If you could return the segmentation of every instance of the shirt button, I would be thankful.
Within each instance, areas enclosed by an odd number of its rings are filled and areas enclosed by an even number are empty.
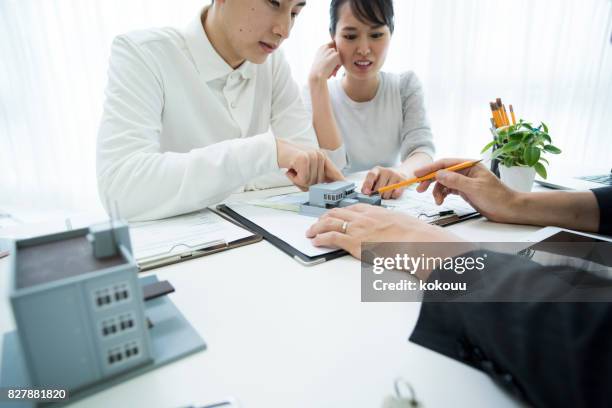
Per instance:
[[[232,109],[236,109],[237,105],[236,102],[232,102],[230,106],[231,106]]]

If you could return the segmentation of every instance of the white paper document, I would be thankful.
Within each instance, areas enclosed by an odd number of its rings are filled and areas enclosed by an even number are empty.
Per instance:
[[[262,199],[248,201],[247,204],[262,207],[279,210],[298,212],[300,211],[300,205],[308,201],[308,193],[301,192],[299,193],[295,193],[273,196]]]
[[[316,218],[299,214],[299,204],[308,201],[308,193],[296,193],[269,197],[264,199],[254,200],[244,203],[229,204],[230,208],[237,213],[293,247],[304,254],[311,257],[334,252],[335,249],[314,247],[305,234],[308,228],[318,220]],[[395,211],[399,211],[431,223],[452,217],[460,217],[475,213],[474,209],[459,196],[448,196],[442,206],[437,206],[430,192],[420,194],[413,190],[406,190],[401,198],[397,200],[383,200],[383,206]]]
[[[447,196],[444,203],[439,206],[436,204],[431,192],[419,193],[412,189],[407,189],[399,200],[382,200],[382,206],[395,211],[399,211],[431,223],[450,217],[463,217],[474,213],[477,211],[461,197],[454,195]],[[271,209],[298,212],[300,208],[300,204],[308,201],[308,193],[296,193],[269,197],[264,199],[248,201],[248,204]]]
[[[285,209],[271,208],[264,206],[265,201],[269,201],[271,205],[278,204],[291,204],[293,197],[288,195],[272,197],[262,202],[260,205],[245,203],[228,205],[232,210],[288,244],[297,250],[310,257],[326,254],[336,251],[338,249],[322,248],[316,248],[305,235],[308,228],[316,222],[317,218],[301,215],[293,210]]]
[[[400,199],[394,200],[383,200],[383,206],[395,211],[399,211],[420,219],[424,221],[432,223],[450,217],[462,217],[476,213],[476,210],[462,198],[456,195],[450,195],[446,197],[444,203],[440,206],[437,205],[430,191],[419,193],[412,189],[406,189]],[[451,214],[445,214],[451,212]]]
[[[224,243],[230,243],[253,235],[254,234],[228,221],[208,209],[192,213],[157,221],[130,223],[130,234],[132,242],[134,256],[139,263],[147,260],[190,252]]]

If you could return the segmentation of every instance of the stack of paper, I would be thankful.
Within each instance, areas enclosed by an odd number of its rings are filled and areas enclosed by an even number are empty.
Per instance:
[[[209,210],[203,210],[197,212],[157,221],[134,223],[130,223],[130,233],[134,256],[139,264],[170,257],[179,257],[183,254],[191,254],[195,251],[230,243],[255,235],[253,233],[240,227]]]

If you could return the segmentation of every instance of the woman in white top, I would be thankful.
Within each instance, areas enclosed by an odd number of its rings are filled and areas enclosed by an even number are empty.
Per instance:
[[[361,189],[363,193],[370,194],[381,188],[413,176],[413,170],[431,162],[435,151],[430,128],[426,117],[422,87],[414,73],[406,72],[398,75],[380,71],[385,61],[394,27],[394,14],[392,0],[331,0],[330,10],[332,42],[320,48],[315,58],[309,78],[309,87],[304,99],[313,112],[313,121],[320,147],[328,151],[331,159],[345,173],[370,170]],[[402,190],[395,190],[382,194],[385,199],[401,197]],[[345,76],[328,81],[342,65],[345,69]]]

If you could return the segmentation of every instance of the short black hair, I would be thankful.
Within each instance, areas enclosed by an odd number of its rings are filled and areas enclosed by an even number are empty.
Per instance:
[[[393,0],[332,0],[330,6],[330,31],[331,35],[335,35],[339,17],[339,10],[345,3],[349,3],[353,14],[362,22],[366,24],[370,24],[374,26],[388,26],[392,34],[394,30],[394,13]]]

